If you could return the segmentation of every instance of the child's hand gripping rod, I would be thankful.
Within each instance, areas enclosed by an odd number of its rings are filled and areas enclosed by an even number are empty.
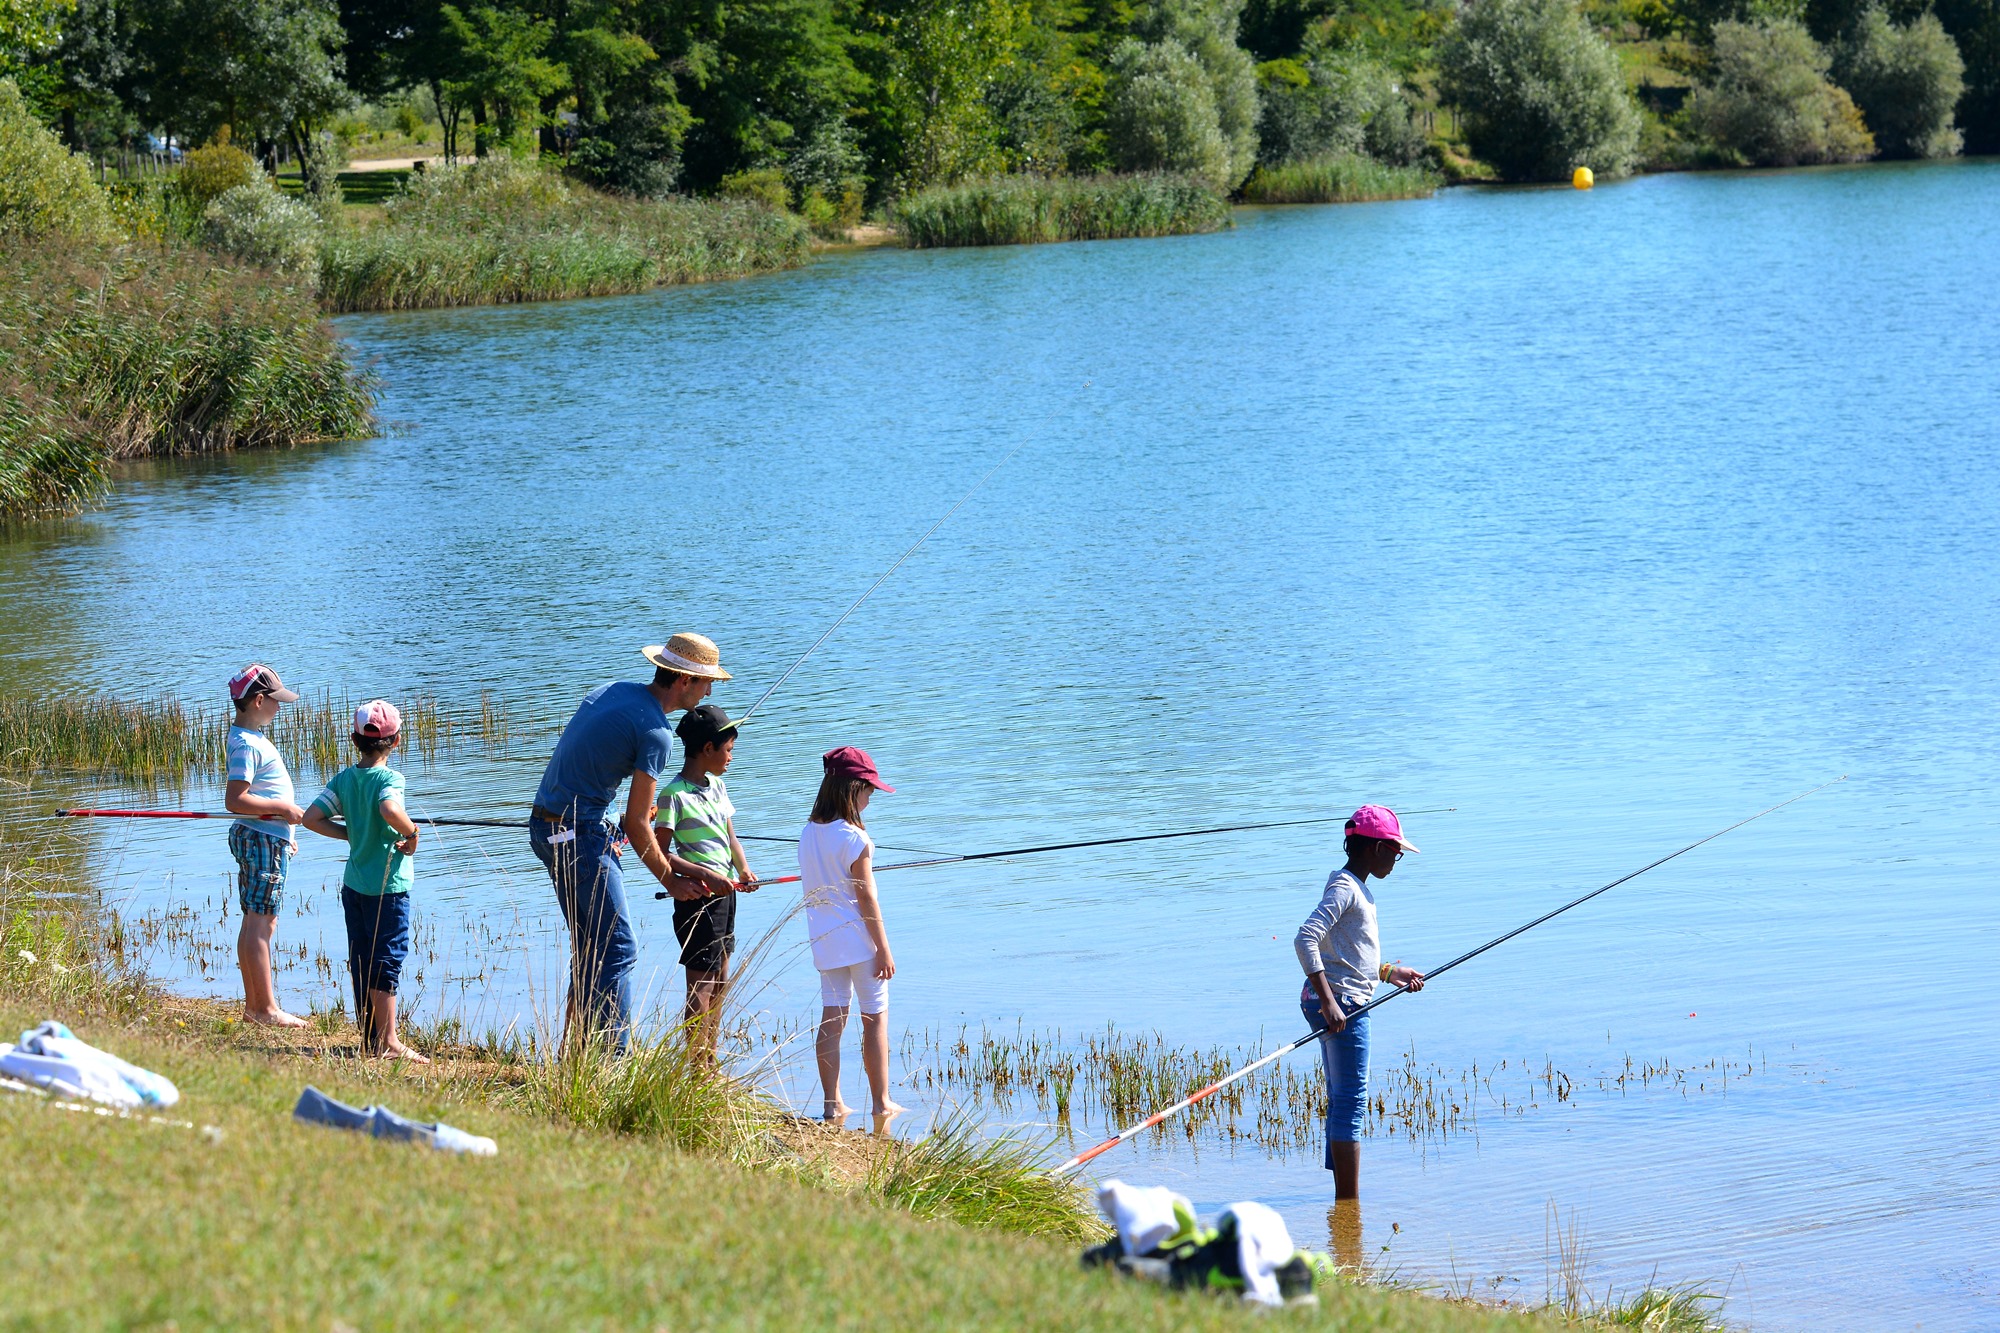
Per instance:
[[[1589,900],[1751,822],[1847,779],[1843,775],[1748,817],[1608,883],[1471,950],[1424,974],[1426,984],[1451,969]],[[1312,1031],[1135,1124],[1053,1169],[1057,1177],[1073,1172],[1100,1155],[1235,1082],[1320,1038],[1325,1029],[1316,1026]],[[1349,1022],[1404,992],[1407,988],[1398,984],[1345,1016]]]

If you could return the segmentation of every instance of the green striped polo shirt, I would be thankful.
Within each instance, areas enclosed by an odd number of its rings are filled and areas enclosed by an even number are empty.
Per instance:
[[[656,823],[671,830],[673,853],[733,880],[736,876],[729,843],[729,822],[735,812],[721,776],[711,776],[700,786],[683,775],[676,775],[660,793]]]

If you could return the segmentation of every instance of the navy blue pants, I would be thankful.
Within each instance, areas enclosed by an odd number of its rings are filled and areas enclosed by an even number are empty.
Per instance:
[[[408,893],[363,894],[343,885],[341,895],[348,940],[348,964],[355,1001],[356,1022],[365,1042],[372,1046],[384,1035],[375,1032],[367,993],[372,990],[395,995],[410,941],[410,910]]]
[[[636,945],[623,891],[618,832],[602,821],[581,821],[566,828],[536,816],[529,823],[531,849],[550,874],[555,893],[572,938],[572,957],[569,982],[569,1011],[587,1032],[606,1034],[616,1051],[624,1051],[631,1024],[631,974],[636,964]]]

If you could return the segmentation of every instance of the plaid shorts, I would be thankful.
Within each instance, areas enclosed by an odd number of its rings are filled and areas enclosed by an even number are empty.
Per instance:
[[[239,902],[244,912],[276,916],[280,910],[291,851],[290,842],[237,823],[231,826],[228,836],[228,846],[238,865]]]

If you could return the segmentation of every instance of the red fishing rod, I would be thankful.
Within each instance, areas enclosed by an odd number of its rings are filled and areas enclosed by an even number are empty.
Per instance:
[[[1347,815],[1315,818],[1127,836],[954,855],[936,855],[928,859],[892,864],[875,868],[883,871],[990,860],[1034,854],[1161,840],[1321,824],[1346,820]],[[753,881],[750,888],[797,882],[803,877],[795,875]],[[1454,807],[1407,812],[1411,814],[1443,813],[1456,811]],[[655,899],[669,898],[671,893],[660,891],[655,893]]]
[[[1645,866],[1582,895],[1423,974],[1425,983],[1569,910],[1732,831],[1847,779],[1843,775],[1748,817],[1681,848]],[[1077,1170],[1095,1158],[1235,1082],[1320,1038],[1325,1032],[1321,1026],[1148,1117],[1090,1149],[1075,1156],[1054,1169],[1053,1174],[1060,1176]],[[1367,1002],[1346,1016],[1349,1022],[1408,990],[1399,985]]]

